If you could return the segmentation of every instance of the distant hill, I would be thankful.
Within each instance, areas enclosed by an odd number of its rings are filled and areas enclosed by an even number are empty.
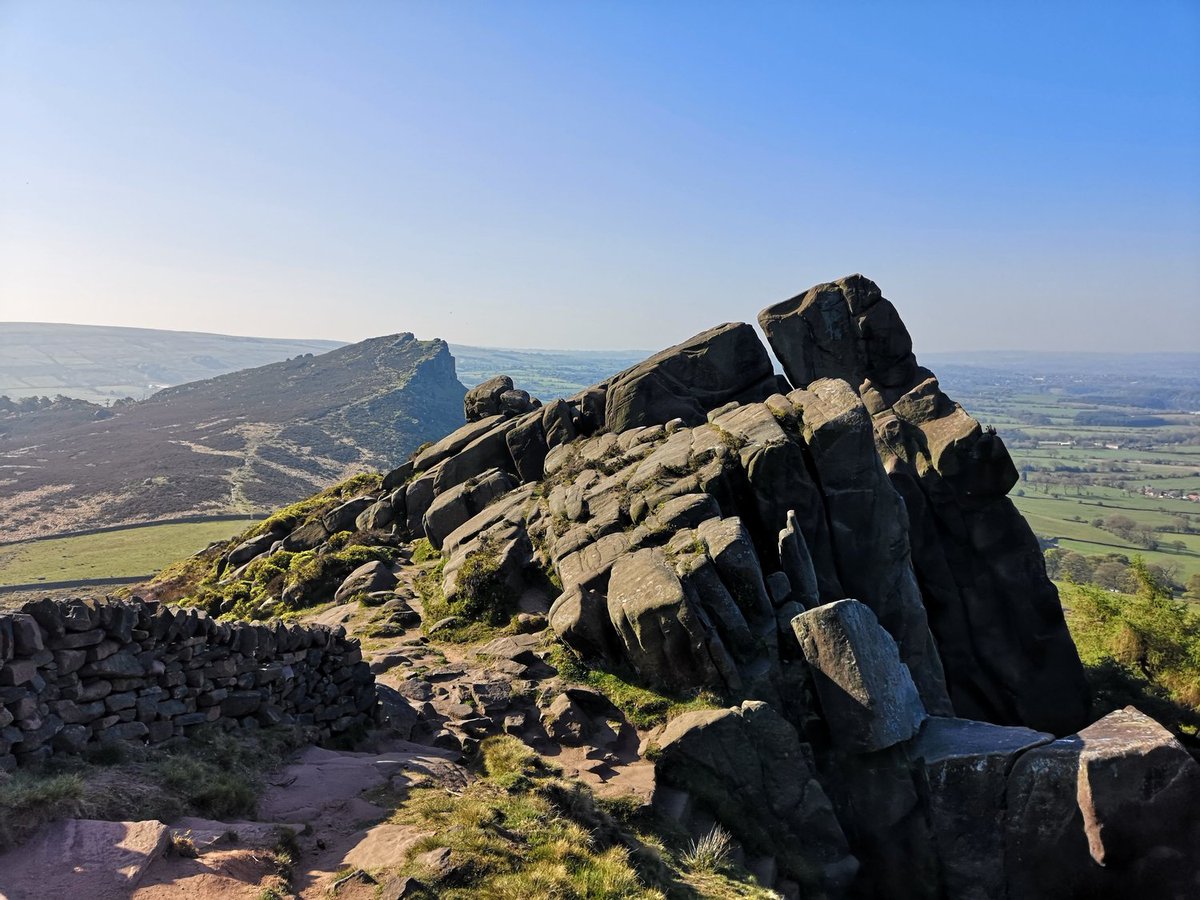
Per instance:
[[[0,404],[0,517],[8,540],[75,529],[212,513],[254,513],[288,503],[360,470],[391,467],[426,440],[438,438],[462,424],[464,387],[455,376],[454,362],[444,341],[418,341],[409,333],[370,339],[316,356],[306,356],[164,389],[145,400],[105,407],[83,402]]]
[[[45,323],[0,323],[0,395],[16,400],[36,396],[77,398],[103,404],[123,398],[144,399],[165,387],[205,379],[310,353],[321,354],[345,345],[345,341],[279,339],[151,329]],[[451,348],[460,380],[469,387],[500,373],[510,374],[516,383],[543,400],[568,396],[645,358],[647,351],[596,351],[487,348],[453,344]]]
[[[66,396],[101,403],[127,397],[142,399],[162,388],[276,362],[307,353],[322,354],[343,345],[342,341],[277,339],[149,329],[43,323],[0,322],[0,395],[16,399],[32,396]]]

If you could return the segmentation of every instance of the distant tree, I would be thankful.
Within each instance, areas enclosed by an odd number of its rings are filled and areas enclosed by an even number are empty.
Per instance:
[[[1200,573],[1194,573],[1189,577],[1186,588],[1186,596],[1190,599],[1200,600]]]
[[[1128,567],[1115,559],[1106,559],[1093,566],[1091,582],[1105,589],[1126,592],[1134,590],[1136,586]]]
[[[1044,555],[1047,574],[1052,580],[1056,580],[1060,577],[1062,558],[1066,552],[1060,548],[1053,547],[1046,550]]]
[[[1064,551],[1060,566],[1061,577],[1078,584],[1085,584],[1091,581],[1092,575],[1092,564],[1087,557],[1074,551]]]
[[[1130,541],[1134,540],[1134,534],[1137,524],[1133,519],[1127,516],[1119,514],[1113,514],[1104,519],[1104,528],[1123,540]]]

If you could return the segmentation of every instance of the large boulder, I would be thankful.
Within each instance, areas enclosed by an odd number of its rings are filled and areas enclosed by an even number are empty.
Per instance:
[[[858,869],[831,803],[816,777],[811,751],[801,740],[795,728],[766,703],[749,701],[730,709],[692,711],[675,717],[657,737],[656,775],[660,782],[686,792],[740,840],[750,854],[774,856],[781,873],[800,882],[813,896],[841,894]]]
[[[511,378],[506,375],[499,375],[482,383],[467,391],[464,400],[464,414],[468,422],[474,422],[504,412],[502,398],[505,393],[512,391],[514,386]]]
[[[358,516],[376,502],[377,497],[367,496],[352,499],[336,507],[328,512],[322,517],[321,522],[328,534],[332,535],[342,531],[351,531],[355,529]]]
[[[487,507],[490,503],[512,490],[517,485],[508,474],[498,469],[492,469],[437,496],[425,514],[423,521],[424,531],[431,544],[440,549],[445,538],[460,526]]]
[[[895,641],[880,624],[868,606],[852,599],[847,599],[806,611],[792,620],[793,628],[813,677],[822,712],[835,745],[850,752],[867,753],[882,750],[909,739],[915,734],[927,715],[908,668],[901,661]]]
[[[620,432],[636,426],[664,423],[678,418],[691,425],[702,423],[707,412],[733,400],[759,400],[774,392],[776,384],[770,359],[752,327],[743,323],[729,323],[709,330],[664,351],[617,375],[608,382],[605,403],[605,424],[610,431]]]
[[[573,441],[577,435],[575,420],[571,406],[564,399],[557,399],[547,404],[541,411],[541,425],[546,445],[550,448],[556,447]]]
[[[226,558],[230,566],[240,566],[269,550],[274,543],[282,539],[286,533],[286,528],[277,524],[261,534],[247,540],[241,543],[228,552]]]
[[[713,659],[710,643],[715,637],[707,631],[677,574],[660,549],[648,548],[618,558],[612,568],[607,594],[608,615],[622,646],[625,658],[640,676],[654,686],[677,692],[720,683],[719,670]]]
[[[991,900],[1007,896],[1004,857],[1007,776],[1022,753],[1052,741],[1054,736],[1023,728],[1002,726],[955,718],[930,717],[909,746],[922,796],[926,798],[927,817],[946,895],[961,900]]]
[[[521,418],[506,434],[506,443],[518,476],[522,482],[531,482],[540,480],[544,473],[544,464],[548,448],[547,440],[542,423],[542,413],[536,410]]]
[[[433,492],[438,495],[472,478],[478,477],[490,469],[501,469],[512,472],[514,468],[512,458],[508,451],[506,439],[507,433],[514,426],[514,420],[503,420],[474,440],[457,453],[440,463],[436,469]]]
[[[585,659],[602,659],[608,657],[615,642],[615,636],[608,614],[605,596],[598,592],[582,588],[576,585],[559,596],[551,606],[547,622],[564,643]]]
[[[883,297],[877,285],[860,275],[853,275],[834,282],[816,285],[804,293],[763,310],[757,319],[792,385],[803,388],[820,378],[840,378],[858,386],[867,376],[878,384],[901,387],[910,384],[917,368],[908,332],[892,304]]]
[[[340,604],[357,597],[361,597],[376,591],[390,590],[397,584],[397,580],[390,567],[377,560],[372,560],[353,570],[342,582],[335,593],[333,601]]]
[[[444,460],[460,452],[467,446],[502,422],[506,418],[498,413],[470,422],[422,450],[413,461],[412,470],[418,473],[428,471]]]
[[[1132,897],[1187,898],[1200,896],[1200,766],[1162,726],[1132,707],[1112,713],[1077,734],[1034,748],[1020,757],[1013,768],[1007,786],[1006,864],[1009,897],[1035,899],[1056,897],[1125,898]]]

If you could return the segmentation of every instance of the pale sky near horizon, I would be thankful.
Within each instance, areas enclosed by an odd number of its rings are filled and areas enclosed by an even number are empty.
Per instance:
[[[984,349],[1189,350],[1200,345],[1200,2],[1061,3],[475,2],[80,2],[0,0],[0,321],[51,321],[345,340],[398,331],[486,347],[659,348],[724,320],[752,320],[761,307],[855,270],[876,280],[906,319],[919,352]]]

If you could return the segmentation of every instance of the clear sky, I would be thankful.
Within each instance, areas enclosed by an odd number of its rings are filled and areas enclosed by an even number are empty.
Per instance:
[[[750,2],[225,2],[0,0],[0,320],[62,321],[345,340],[404,330],[473,345],[656,349],[723,320],[752,320],[760,307],[856,270],[877,280],[908,322],[919,351],[980,349],[1179,350],[1200,346],[1200,3]]]

